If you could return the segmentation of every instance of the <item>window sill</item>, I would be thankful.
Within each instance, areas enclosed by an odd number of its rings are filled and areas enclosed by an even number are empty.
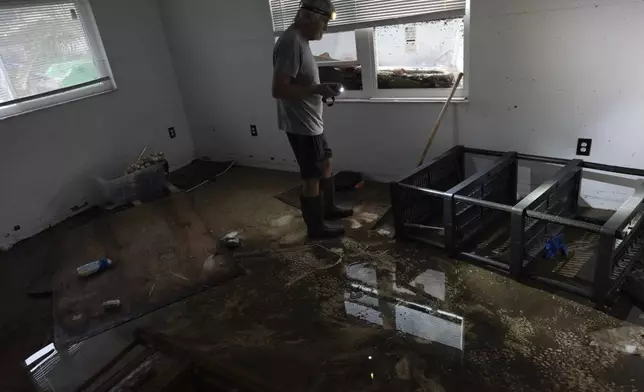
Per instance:
[[[59,96],[53,95],[52,97],[58,98],[55,101],[21,111],[17,113],[13,113],[3,116],[0,109],[0,121],[8,120],[32,113],[51,108],[94,97],[114,92],[118,90],[112,81],[108,87],[102,85],[101,88],[91,92],[83,91],[83,95],[74,94],[79,90],[70,93],[68,98],[62,98]],[[65,96],[66,93],[60,94]]]
[[[340,104],[341,103],[444,103],[447,101],[447,97],[440,98],[436,97],[428,98],[417,97],[413,98],[340,98],[336,99],[336,103]],[[468,98],[460,97],[454,97],[450,103],[465,103],[469,102]]]

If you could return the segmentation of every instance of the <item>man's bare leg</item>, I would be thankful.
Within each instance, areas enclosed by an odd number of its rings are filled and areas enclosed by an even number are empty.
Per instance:
[[[324,178],[327,179],[332,177],[333,176],[332,165],[332,158],[327,158],[324,162]]]

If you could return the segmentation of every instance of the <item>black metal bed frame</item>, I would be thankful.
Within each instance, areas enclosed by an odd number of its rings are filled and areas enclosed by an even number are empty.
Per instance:
[[[398,181],[391,183],[391,197],[397,239],[412,239],[445,249],[453,256],[483,263],[504,271],[517,279],[528,277],[563,290],[589,298],[601,305],[614,298],[634,264],[644,254],[644,186],[639,186],[631,197],[612,216],[607,222],[596,222],[578,217],[579,199],[583,170],[588,169],[644,177],[644,170],[573,160],[470,148],[456,146]],[[595,254],[596,260],[592,283],[562,281],[551,277],[528,274],[525,267],[542,251],[547,239],[562,232],[566,228],[580,229],[599,236]],[[517,197],[519,159],[562,166],[557,173],[519,201]],[[490,234],[500,223],[506,223],[499,231],[499,241],[507,238],[502,247],[507,249],[502,260],[473,252],[470,247],[479,242],[481,235]],[[465,173],[465,154],[471,154],[496,158],[490,167],[466,178]]]

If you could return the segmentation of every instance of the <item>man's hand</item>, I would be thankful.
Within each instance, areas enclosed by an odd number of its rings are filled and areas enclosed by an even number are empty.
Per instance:
[[[321,83],[323,84],[316,85],[315,88],[316,93],[320,95],[324,98],[336,97],[341,95],[343,89],[341,84],[337,83]]]

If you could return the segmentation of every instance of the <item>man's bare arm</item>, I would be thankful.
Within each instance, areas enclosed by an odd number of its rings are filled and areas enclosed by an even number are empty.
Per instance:
[[[331,97],[340,95],[339,85],[334,83],[326,83],[308,86],[304,86],[293,84],[289,75],[279,72],[275,72],[273,77],[272,94],[274,98],[284,100],[291,100],[305,98],[314,95],[319,95],[323,97]]]
[[[291,83],[291,77],[287,74],[279,72],[275,72],[273,77],[272,94],[275,99],[290,100],[305,98],[315,94],[319,94],[318,89],[319,91],[318,85],[304,86],[298,85]]]

